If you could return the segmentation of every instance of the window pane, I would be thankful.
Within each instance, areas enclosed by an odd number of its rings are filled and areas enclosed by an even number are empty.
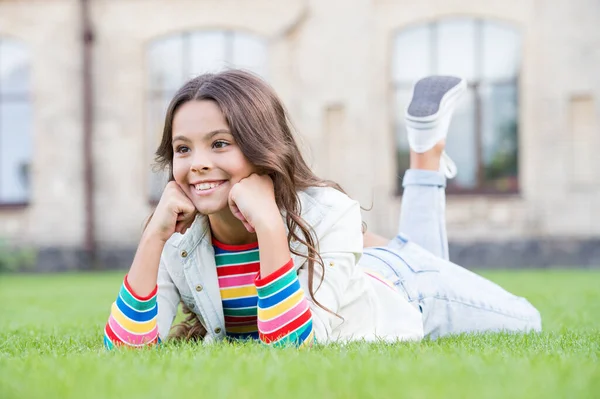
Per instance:
[[[31,110],[28,102],[2,102],[0,106],[0,202],[22,202],[27,200],[29,196],[29,172],[32,153],[32,147],[30,130],[31,126]]]
[[[476,25],[475,20],[469,19],[451,19],[440,22],[437,29],[437,64],[436,74],[459,76],[473,81],[476,77],[476,59],[475,53]]]
[[[148,148],[150,172],[148,181],[150,198],[157,201],[159,200],[165,185],[168,180],[168,176],[167,172],[155,170],[154,159],[154,155],[160,143],[164,126],[164,121],[167,108],[174,93],[167,93],[163,96],[155,96],[150,98],[148,110]]]
[[[267,77],[267,47],[264,41],[252,35],[241,33],[237,33],[233,35],[233,42],[232,46],[233,52],[233,63],[235,67],[249,70],[263,77]]]
[[[184,81],[183,54],[183,37],[180,35],[160,39],[150,44],[148,54],[150,87],[151,91],[173,91],[178,89]]]
[[[448,154],[455,162],[458,168],[458,175],[452,180],[448,181],[448,186],[460,189],[472,189],[477,187],[477,159],[475,115],[475,98],[472,90],[468,90],[458,104],[453,116],[448,135],[446,150]]]
[[[0,40],[0,93],[26,94],[29,92],[30,78],[30,61],[29,52],[24,45],[11,40]]]
[[[417,27],[404,30],[400,32],[395,36],[393,46],[392,76],[395,83],[404,81],[413,82],[422,77],[432,74],[431,45],[431,32],[430,25],[422,25]]]
[[[517,75],[520,67],[521,49],[521,44],[519,32],[511,27],[495,23],[486,22],[483,25],[483,79],[506,80],[514,79]]]
[[[192,76],[197,76],[204,73],[211,72],[217,72],[227,66],[231,66],[231,60],[227,60],[227,34],[221,31],[194,32],[190,38],[190,54],[188,55],[191,63],[190,72]]]
[[[482,134],[483,150],[484,176],[486,185],[498,191],[514,191],[518,189],[518,115],[517,90],[515,85],[505,85],[497,86],[489,85],[481,88],[482,102],[482,120],[483,130]]]

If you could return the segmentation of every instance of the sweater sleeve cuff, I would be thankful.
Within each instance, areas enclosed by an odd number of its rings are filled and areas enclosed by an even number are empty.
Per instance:
[[[255,284],[257,288],[262,288],[280,278],[290,271],[290,270],[294,268],[294,264],[292,258],[288,262],[274,272],[263,278],[261,276],[259,271],[255,280]]]
[[[156,285],[154,289],[146,296],[141,296],[135,293],[135,292],[131,287],[128,282],[128,278],[127,280],[128,275],[126,275],[124,279],[124,285],[127,290],[136,300],[141,301],[147,301],[151,299],[155,296],[156,296],[158,289],[158,285]]]

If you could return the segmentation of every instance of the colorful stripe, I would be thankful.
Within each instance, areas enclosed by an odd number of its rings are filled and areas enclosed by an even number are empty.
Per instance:
[[[250,285],[254,285],[254,281],[257,274],[253,272],[243,275],[239,275],[227,277],[219,277],[219,286],[222,287],[227,288],[239,286]]]
[[[308,301],[301,301],[288,312],[275,317],[268,321],[263,321],[259,323],[260,330],[264,333],[270,333],[280,329],[282,325],[286,323],[290,320],[296,319],[306,312],[308,308]]]
[[[159,342],[157,322],[158,306],[156,301],[158,288],[157,286],[148,296],[144,297],[136,295],[129,285],[127,279],[126,275],[123,284],[115,302],[112,304],[111,311],[104,333],[104,344],[107,349],[112,349],[116,346],[126,346],[137,347],[155,344]]]
[[[312,325],[312,315],[291,260],[284,266],[265,278],[260,278],[259,248],[257,243],[240,246],[222,244],[213,239],[213,246],[215,250],[215,260],[225,320],[225,327],[227,336],[234,339],[259,339],[265,343],[274,346],[297,345],[310,345],[315,341]]]
[[[314,341],[314,336],[312,322],[312,315],[308,302],[300,285],[292,259],[286,265],[264,278],[257,277],[255,282],[259,299],[258,304],[258,324],[260,339],[265,343],[277,347],[291,345],[298,346],[311,345]]]
[[[225,330],[228,337],[241,340],[250,339],[258,339],[257,314],[257,307],[258,297],[254,281],[260,269],[258,243],[235,246],[223,244],[213,239],[218,280],[225,319]]]
[[[365,270],[364,273],[368,275],[370,277],[378,281],[387,286],[393,290],[396,291],[396,289],[394,285],[388,280],[378,273],[375,272],[370,270],[368,271]]]

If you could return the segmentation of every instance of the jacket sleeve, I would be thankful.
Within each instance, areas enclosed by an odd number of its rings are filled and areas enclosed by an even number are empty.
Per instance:
[[[325,342],[336,339],[332,335],[332,330],[343,321],[337,314],[341,307],[343,298],[349,285],[351,278],[356,271],[356,266],[362,254],[363,249],[362,220],[358,203],[354,201],[344,211],[337,214],[335,220],[331,222],[331,226],[319,240],[319,253],[323,261],[324,267],[315,263],[313,278],[314,297],[325,309],[319,306],[309,293],[309,275],[306,261],[298,271],[299,282],[306,295],[312,315],[312,323],[316,341]]]
[[[104,344],[107,349],[111,349],[115,346],[142,347],[161,343],[161,337],[166,337],[176,314],[179,295],[167,271],[161,258],[159,269],[157,286],[147,297],[138,296],[129,285],[126,275],[116,300],[112,306],[109,318],[104,330]]]
[[[278,270],[263,278],[258,275],[255,281],[258,296],[257,313],[257,322],[260,340],[264,343],[275,347],[286,346],[310,346],[314,340],[312,324],[312,317],[308,302],[301,287],[292,259]]]

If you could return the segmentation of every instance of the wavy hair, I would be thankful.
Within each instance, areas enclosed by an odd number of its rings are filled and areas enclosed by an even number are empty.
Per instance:
[[[306,257],[308,264],[308,274],[309,294],[316,304],[326,310],[315,298],[315,289],[313,279],[316,265],[322,268],[321,283],[324,277],[325,269],[318,251],[318,240],[311,227],[301,217],[300,201],[297,192],[314,186],[331,187],[344,192],[337,183],[319,178],[313,173],[303,158],[296,141],[288,115],[282,103],[271,87],[260,78],[246,71],[232,69],[213,74],[204,74],[190,80],[180,88],[168,106],[161,143],[156,152],[157,165],[168,170],[170,181],[174,179],[172,169],[173,164],[172,131],[173,118],[180,106],[187,102],[206,100],[215,102],[223,113],[232,135],[244,155],[257,169],[259,173],[269,175],[273,181],[277,206],[285,212],[285,220],[288,230],[288,245],[294,240],[304,244],[308,250],[307,256],[290,248],[293,254]],[[177,339],[197,340],[203,338],[206,332],[195,314],[182,303],[186,320],[172,328],[171,337]]]

